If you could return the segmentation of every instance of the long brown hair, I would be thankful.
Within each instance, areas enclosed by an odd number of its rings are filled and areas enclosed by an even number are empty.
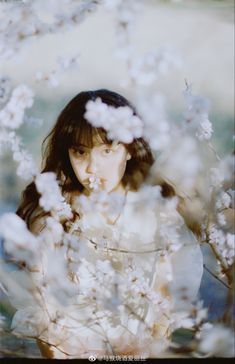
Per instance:
[[[49,134],[43,141],[42,172],[55,172],[61,188],[62,194],[66,195],[66,192],[71,193],[78,191],[82,192],[83,187],[79,182],[76,177],[70,162],[68,151],[71,148],[77,147],[81,143],[91,147],[93,146],[92,138],[94,134],[98,134],[102,139],[105,144],[113,142],[107,138],[106,131],[102,128],[95,128],[90,125],[84,117],[86,103],[90,100],[94,100],[99,97],[105,104],[115,107],[127,106],[131,108],[136,116],[137,114],[135,109],[128,100],[119,94],[105,89],[99,89],[94,91],[84,91],[75,96],[65,107],[60,114],[54,126]],[[137,138],[131,143],[125,145],[132,158],[127,161],[126,169],[122,181],[124,186],[128,184],[131,190],[138,190],[139,186],[146,178],[154,160],[151,150],[147,142],[142,138]],[[39,206],[39,201],[40,195],[37,191],[34,180],[26,188],[23,192],[20,204],[16,213],[25,220],[29,229],[31,224],[38,216],[35,212]]]

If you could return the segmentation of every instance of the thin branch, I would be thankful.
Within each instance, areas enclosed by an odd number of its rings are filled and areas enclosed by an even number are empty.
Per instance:
[[[214,154],[215,156],[218,161],[221,161],[221,159],[214,148],[211,142],[208,143],[209,148]]]
[[[227,288],[229,289],[232,288],[223,281],[216,275],[204,264],[203,265],[204,269],[210,274],[218,281],[222,284]]]

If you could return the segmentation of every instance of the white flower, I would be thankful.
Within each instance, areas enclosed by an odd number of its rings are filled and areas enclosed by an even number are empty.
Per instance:
[[[110,262],[111,261],[105,260],[97,260],[96,266],[98,270],[102,273],[106,275],[111,275],[111,277],[114,273],[112,266]]]
[[[220,174],[222,178],[223,175],[223,180],[228,181],[231,185],[232,186],[232,183],[231,183],[234,179],[235,167],[235,155],[233,154],[228,155],[222,159],[218,165],[218,174]],[[230,190],[231,192],[233,191],[231,190]]]
[[[79,60],[79,56],[78,55],[74,55],[76,56],[68,57],[63,56],[58,57],[57,62],[59,66],[62,70],[66,70],[70,68],[75,65],[78,65]]]
[[[229,247],[234,249],[235,239],[235,235],[233,234],[228,233],[227,236],[227,244]]]
[[[157,206],[155,205],[162,200],[161,193],[161,187],[159,186],[152,186],[144,185],[142,186],[141,186],[136,197],[137,198],[136,202],[141,205],[144,206],[148,206],[150,210],[151,209],[152,209]]]
[[[24,119],[24,110],[20,108],[19,110],[16,105],[10,104],[8,103],[5,108],[0,111],[0,124],[5,127],[11,129],[15,129],[19,128],[22,124]]]
[[[94,175],[94,176],[89,177],[89,188],[96,190],[99,188],[101,182],[100,178],[99,178]]]
[[[222,182],[224,181],[224,177],[220,170],[217,168],[212,168],[210,169],[211,175],[211,185],[214,187],[222,187]]]
[[[37,168],[31,156],[25,150],[21,150],[17,152],[14,152],[13,155],[13,159],[17,161],[19,164],[17,168],[17,175],[21,177],[21,178],[25,180],[29,180],[37,174]]]
[[[37,71],[35,75],[35,80],[39,82],[45,81],[48,86],[54,88],[58,86],[59,84],[58,75],[58,71],[53,70],[47,73],[44,73],[40,71]]]
[[[199,140],[208,140],[211,138],[213,131],[212,125],[207,116],[208,115],[202,115],[199,123],[199,127],[197,133],[196,131],[196,136],[197,136]]]
[[[157,150],[161,150],[166,148],[170,141],[170,127],[169,123],[167,119],[166,108],[166,101],[162,95],[158,94],[154,94],[153,96],[146,98],[140,98],[138,101],[138,111],[144,121],[143,137],[148,141],[152,149]]]
[[[231,201],[231,196],[227,193],[223,191],[222,191],[219,195],[216,202],[216,208],[218,209],[229,208]]]
[[[177,211],[178,200],[177,198],[173,198],[165,203],[164,209],[160,209],[159,217],[160,219],[160,227],[159,231],[161,236],[164,243],[164,247],[169,251],[174,252],[180,249],[183,244],[182,238],[180,234],[180,228],[183,224],[183,220],[181,216]]]
[[[52,72],[48,74],[46,78],[48,85],[52,87],[53,88],[58,86],[59,84],[58,76],[57,73],[53,72]]]
[[[17,260],[22,261],[20,260],[26,261],[29,265],[34,264],[36,257],[36,253],[38,249],[38,242],[32,233],[28,230],[26,225],[24,221],[20,217],[13,213],[5,213],[0,219],[0,233],[4,240],[4,246],[7,253],[8,253]]]
[[[198,153],[198,147],[196,141],[191,137],[183,137],[179,138],[180,133],[179,135],[176,131],[175,137],[171,139],[171,143],[168,148],[164,149],[156,162],[156,167],[155,176],[157,172],[158,173],[164,176],[176,186],[179,190],[184,192],[190,194],[197,184],[199,174],[202,170],[203,164]]]
[[[52,172],[47,172],[38,175],[35,180],[35,183],[38,191],[41,195],[39,202],[40,206],[46,211],[50,211],[52,210],[59,214],[60,216],[63,215],[71,217],[71,208],[65,203],[65,199],[61,194],[58,184],[56,180],[56,175]]]
[[[94,101],[89,100],[86,105],[86,112],[84,115],[87,120],[95,127],[103,127],[106,131],[108,127],[108,116],[109,118],[108,106],[107,104],[102,102],[101,98],[96,98],[96,100]]]
[[[11,98],[10,103],[15,104],[17,108],[26,109],[24,108],[29,108],[33,105],[34,99],[34,94],[33,92],[27,85],[23,84],[18,86],[13,90]]]
[[[108,138],[112,140],[116,140],[125,143],[132,143],[134,138],[139,138],[142,136],[143,128],[143,123],[138,117],[134,115],[133,110],[129,107],[125,106],[116,108],[103,103],[101,99],[99,97],[94,101],[88,101],[86,105],[86,111],[84,115],[87,120],[95,127],[99,127],[104,128],[107,132]]]
[[[182,311],[174,312],[172,313],[171,324],[171,328],[174,330],[178,328],[192,328],[195,326],[201,325],[203,322],[207,317],[207,308],[203,308],[203,301],[198,301],[192,305],[188,305],[187,309]]]
[[[0,124],[5,127],[12,129],[16,129],[20,127],[24,120],[24,110],[32,106],[33,102],[33,98],[34,94],[28,86],[22,84],[15,88],[12,93],[11,97],[5,108],[0,111]]]
[[[125,105],[124,107],[114,108],[111,107],[111,113],[110,123],[108,126],[108,136],[111,140],[115,140],[120,141],[124,143],[132,143],[133,139],[141,137],[143,132],[143,124],[141,120],[137,116],[133,115],[133,110]]]
[[[7,213],[3,215],[2,215],[0,219],[0,231],[5,240],[11,240],[15,242],[15,244],[23,246],[27,246],[28,242],[32,242],[32,244],[36,244],[36,240],[34,236],[29,232],[25,223],[20,217],[13,213]]]
[[[187,123],[188,127],[193,129],[196,131],[196,135],[199,140],[208,140],[211,138],[213,130],[212,125],[208,117],[209,108],[209,104],[208,100],[200,96],[192,94],[192,89],[190,85],[187,85],[186,89],[183,93],[187,104],[187,110],[185,114],[185,119]]]
[[[38,171],[36,166],[33,160],[31,155],[25,150],[22,147],[19,137],[17,137],[15,133],[11,132],[9,134],[12,152],[13,152],[13,158],[17,163],[18,161],[17,174],[19,176],[25,180],[29,180],[36,175]]]
[[[53,237],[54,244],[55,243],[57,243],[61,241],[63,234],[64,230],[62,225],[57,221],[53,218],[51,217],[47,217],[46,220],[46,226],[47,230],[49,230]]]
[[[220,226],[224,226],[226,223],[225,216],[223,212],[221,212],[216,215],[217,219],[218,222]]]
[[[134,57],[131,61],[130,68],[129,70],[131,79],[135,81],[138,85],[150,85],[157,79],[160,74],[166,73],[171,66],[175,67],[175,66],[179,67],[181,64],[180,58],[173,49],[172,49],[166,47],[161,49],[157,52],[150,52],[141,57]]]
[[[233,263],[235,252],[234,240],[235,236],[234,235],[229,233],[225,234],[225,232],[215,226],[215,224],[212,224],[209,229],[209,243],[215,246],[219,254],[226,260],[228,265],[234,264]]]
[[[214,224],[210,227],[209,232],[209,241],[211,244],[215,244],[219,246],[224,244],[225,242],[225,237],[223,231],[216,228],[216,227]]]
[[[231,329],[220,324],[215,324],[215,325],[207,329],[202,330],[201,335],[201,341],[199,346],[199,350],[200,350],[204,353],[210,354],[210,356],[221,357],[234,357],[235,352],[234,349],[234,334]]]

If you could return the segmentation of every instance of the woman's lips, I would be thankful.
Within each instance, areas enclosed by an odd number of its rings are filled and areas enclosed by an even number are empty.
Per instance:
[[[87,179],[82,182],[84,185],[88,184],[89,186],[90,183],[94,183],[96,180],[89,181],[91,180]],[[97,181],[98,180],[101,182],[105,182],[108,180],[101,178],[97,177]]]
[[[108,180],[98,177],[99,176],[93,177],[92,176],[87,179],[83,181],[83,185],[87,188],[92,190],[96,189],[100,189],[98,188],[100,187],[104,186],[102,185]]]

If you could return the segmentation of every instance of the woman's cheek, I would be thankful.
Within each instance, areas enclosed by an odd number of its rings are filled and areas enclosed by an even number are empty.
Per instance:
[[[75,174],[76,174],[77,178],[82,180],[86,174],[85,172],[87,167],[87,163],[86,162],[78,161],[79,160],[75,161],[74,166],[73,166]]]
[[[116,158],[111,160],[110,161],[106,167],[106,173],[107,173],[109,178],[118,182],[121,180],[125,171],[126,165],[126,161],[123,157],[123,156],[118,155],[120,156],[116,156]]]

